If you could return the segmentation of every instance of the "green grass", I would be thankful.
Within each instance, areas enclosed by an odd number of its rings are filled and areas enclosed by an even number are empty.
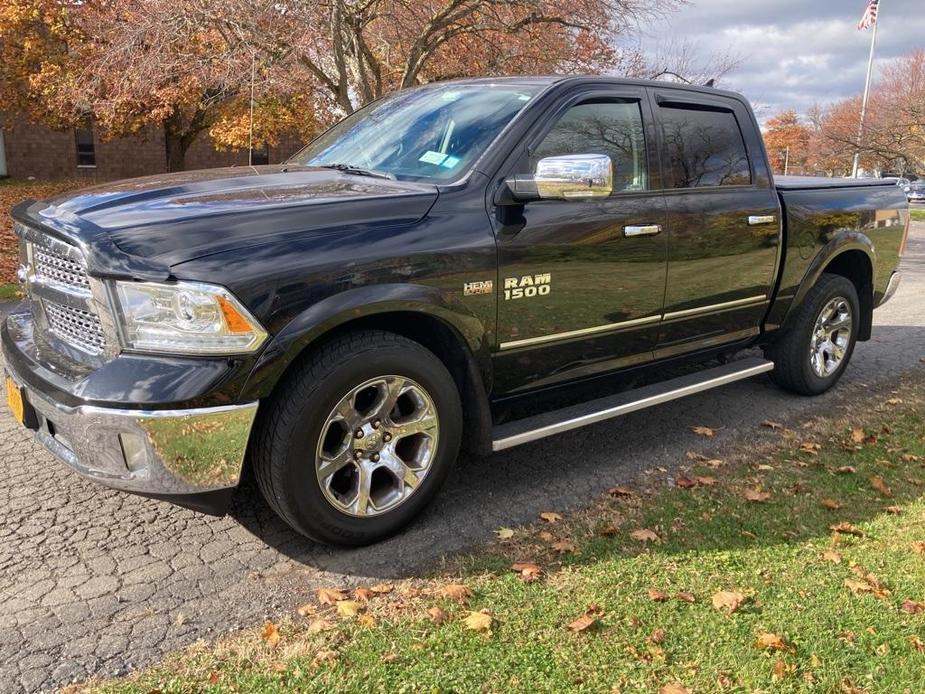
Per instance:
[[[925,540],[925,407],[922,400],[924,378],[920,374],[903,391],[852,408],[865,417],[781,432],[779,446],[747,451],[717,467],[702,463],[684,474],[714,477],[715,484],[688,489],[668,485],[658,471],[632,497],[604,498],[592,508],[557,522],[517,529],[514,536],[462,561],[449,575],[398,585],[388,596],[373,598],[362,618],[331,619],[332,629],[313,634],[307,625],[334,608],[319,606],[314,617],[294,617],[279,626],[281,641],[273,649],[255,628],[212,646],[194,648],[132,678],[93,685],[105,692],[334,691],[655,691],[675,681],[694,691],[919,691],[925,659],[925,612],[913,615],[900,608],[905,600],[925,602],[925,560],[912,543]],[[748,598],[734,614],[715,609],[710,598],[719,590],[738,590]],[[470,611],[488,609],[495,620],[490,636],[467,629],[462,621]],[[465,582],[475,593],[467,606],[439,597],[441,585]],[[541,580],[525,584],[508,567],[522,560],[534,560],[545,569]],[[602,613],[598,625],[577,635],[566,627],[592,604]],[[853,593],[844,582],[868,575],[868,585],[884,585],[889,594]],[[785,650],[765,651],[754,644],[765,633],[780,635],[787,644]],[[629,536],[642,527],[657,532],[661,542],[642,544]],[[557,556],[550,545],[558,539],[572,539],[578,551]],[[829,526],[845,522],[859,528],[863,537],[833,533]],[[771,495],[763,502],[745,500],[744,489],[757,487]],[[872,476],[880,476],[893,493],[889,498],[870,486]],[[437,604],[449,617],[438,625],[425,612]],[[854,444],[852,428],[863,424],[868,442]],[[816,456],[800,449],[805,441],[822,445]],[[668,601],[653,601],[650,588],[667,593]],[[824,551],[837,551],[841,563],[823,560]],[[693,604],[674,597],[679,591],[695,595]],[[843,504],[835,511],[821,505],[824,498]]]
[[[12,283],[10,284],[0,284],[0,301],[16,300],[20,295],[20,288],[18,284]]]
[[[925,222],[925,209],[911,209],[910,212],[911,219],[914,221]]]

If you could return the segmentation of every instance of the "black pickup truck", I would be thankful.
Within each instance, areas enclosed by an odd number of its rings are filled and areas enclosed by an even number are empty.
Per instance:
[[[73,470],[100,483],[211,513],[223,513],[247,465],[269,504],[296,530],[320,542],[364,544],[398,531],[435,496],[463,445],[479,453],[498,451],[767,371],[782,387],[811,396],[836,384],[859,341],[871,338],[872,311],[893,295],[910,222],[904,194],[892,181],[772,178],[756,119],[742,96],[713,89],[595,77],[548,77],[444,82],[396,93],[347,117],[282,165],[232,168],[156,176],[95,187],[47,202],[25,202],[12,211],[22,250],[21,280],[28,299],[2,322],[7,399],[15,416]],[[622,379],[635,387],[601,389]]]

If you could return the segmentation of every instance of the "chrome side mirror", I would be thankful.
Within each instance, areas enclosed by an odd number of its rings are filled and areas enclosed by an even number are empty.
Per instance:
[[[537,164],[534,179],[536,183],[537,193],[540,199],[575,199],[609,197],[613,190],[613,168],[611,159],[608,155],[592,154],[580,154],[549,157],[541,159]]]

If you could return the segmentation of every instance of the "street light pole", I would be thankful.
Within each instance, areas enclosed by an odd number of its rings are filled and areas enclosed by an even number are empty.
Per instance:
[[[880,22],[880,11],[884,0],[880,0],[877,7],[877,15],[873,25],[873,30],[871,40],[864,93],[862,102],[856,152],[854,157],[852,177],[856,179],[859,173],[860,155],[864,132],[865,121],[869,98],[878,26]]]

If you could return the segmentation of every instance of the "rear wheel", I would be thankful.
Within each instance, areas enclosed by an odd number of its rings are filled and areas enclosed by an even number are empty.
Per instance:
[[[859,300],[855,286],[849,279],[838,275],[824,274],[810,291],[794,317],[786,334],[766,351],[776,364],[771,377],[782,387],[803,394],[812,395],[821,394],[837,383],[851,359],[856,343],[860,318]]]
[[[461,404],[455,382],[441,361],[422,346],[403,337],[383,332],[363,331],[340,338],[313,354],[278,394],[261,426],[253,454],[255,475],[266,500],[288,524],[305,535],[325,543],[359,545],[377,541],[401,529],[434,497],[457,457],[461,436]]]

